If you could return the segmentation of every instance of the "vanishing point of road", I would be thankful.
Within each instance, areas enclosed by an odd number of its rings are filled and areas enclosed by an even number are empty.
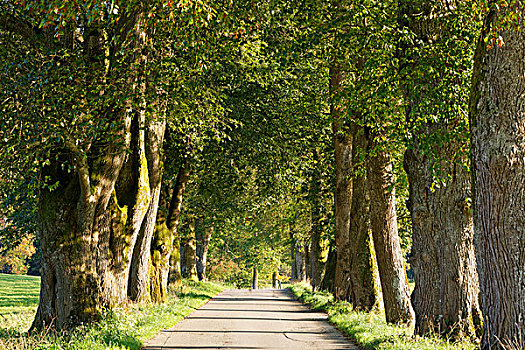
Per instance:
[[[327,322],[326,314],[312,311],[307,307],[294,299],[288,290],[227,290],[213,298],[205,305],[194,312],[169,330],[164,330],[146,344],[144,350],[206,349],[299,349],[303,350],[314,349],[330,350],[335,349],[358,349],[339,331]]]

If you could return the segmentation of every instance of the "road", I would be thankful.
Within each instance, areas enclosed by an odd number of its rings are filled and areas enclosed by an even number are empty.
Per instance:
[[[327,350],[332,349],[358,349],[336,329],[326,321],[328,315],[312,311],[301,303],[295,300],[288,290],[228,290],[219,294],[205,305],[188,316],[171,329],[163,331],[145,345],[144,349],[151,350],[198,349],[319,349]]]

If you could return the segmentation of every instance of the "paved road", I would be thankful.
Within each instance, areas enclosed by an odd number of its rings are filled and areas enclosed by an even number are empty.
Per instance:
[[[164,330],[146,344],[145,349],[151,350],[198,349],[315,349],[358,349],[350,342],[336,329],[327,322],[325,314],[311,311],[305,306],[294,299],[288,290],[228,290],[221,293],[169,330]]]

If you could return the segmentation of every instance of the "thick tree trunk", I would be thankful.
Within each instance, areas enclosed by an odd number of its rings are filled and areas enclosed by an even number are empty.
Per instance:
[[[147,130],[146,137],[146,152],[147,158],[152,160],[148,164],[148,168],[150,187],[152,189],[151,200],[148,210],[139,232],[132,259],[130,276],[128,293],[131,300],[136,301],[150,301],[150,256],[151,244],[154,233],[161,190],[162,167],[160,150],[162,146],[165,128],[165,121],[153,121]]]
[[[483,33],[476,51],[470,107],[472,149],[474,224],[477,260],[480,282],[482,311],[484,319],[484,332],[480,349],[522,349],[525,345],[525,188],[525,109],[523,93],[525,89],[523,57],[525,57],[525,31],[508,28],[509,23],[523,27],[524,9],[518,5],[491,10],[485,22]],[[500,36],[505,45],[488,49],[484,38],[489,35]],[[489,29],[505,16],[518,14],[517,22],[506,22],[493,34]]]
[[[169,262],[168,285],[178,285],[182,280],[182,268],[181,261],[182,245],[180,235],[178,232],[173,236],[172,245],[172,250],[169,256]]]
[[[207,281],[206,274],[206,265],[207,255],[211,238],[213,231],[213,226],[209,226],[202,230],[196,230],[196,239],[197,243],[196,252],[197,262],[196,260],[197,276],[200,281]]]
[[[352,198],[353,183],[352,178],[352,136],[339,130],[341,127],[338,122],[334,121],[333,126],[336,167],[335,211],[335,238],[337,253],[337,259],[335,281],[335,295],[338,299],[347,300],[349,286],[350,254],[350,227],[351,223],[350,218]]]
[[[331,243],[329,249],[325,272],[322,282],[321,287],[322,291],[323,290],[329,291],[330,293],[334,293],[335,283],[335,278],[337,258],[337,254],[335,246],[335,243]]]
[[[181,240],[181,266],[182,276],[189,279],[194,281],[198,281],[197,273],[196,260],[197,260],[196,253],[196,244],[195,233],[197,221],[194,217],[190,217],[188,225],[188,231]]]
[[[445,335],[455,334],[456,336],[473,335],[480,326],[481,317],[478,300],[479,288],[474,252],[472,218],[467,200],[470,194],[470,181],[469,176],[463,165],[446,161],[453,158],[454,146],[446,143],[445,147],[436,148],[439,152],[439,157],[444,159],[439,167],[439,171],[451,175],[432,191],[433,178],[429,158],[416,148],[407,150],[405,157],[405,166],[410,186],[408,207],[411,213],[413,228],[412,266],[416,285],[412,295],[412,301],[416,316],[416,334],[439,333]]]
[[[357,172],[357,167],[365,167],[359,161],[359,154],[366,149],[366,140],[362,128],[354,124],[349,124],[342,115],[342,106],[332,103],[330,109],[334,147],[336,173],[335,206],[335,240],[337,256],[334,285],[334,293],[337,299],[349,301],[355,309],[371,310],[377,301],[378,294],[377,282],[372,268],[371,241],[368,227],[369,205],[365,178],[363,171]],[[336,61],[330,68],[330,77],[329,88],[330,94],[333,98],[340,92],[344,74]],[[336,8],[341,5],[336,1]]]
[[[369,144],[371,152],[369,152],[367,169],[370,192],[370,220],[373,238],[381,284],[387,323],[411,323],[414,318],[414,312],[411,305],[407,278],[397,230],[397,219],[395,207],[395,191],[391,157],[385,150],[379,148],[373,140]]]
[[[411,263],[414,273],[415,285],[412,300],[416,318],[415,333],[421,335],[429,333],[458,337],[477,334],[480,326],[480,314],[478,298],[479,291],[473,240],[472,218],[468,202],[470,194],[470,181],[468,173],[464,166],[466,156],[457,158],[462,153],[460,141],[446,141],[444,136],[438,138],[440,142],[431,142],[441,134],[454,133],[454,127],[463,117],[459,114],[448,118],[451,122],[440,120],[417,125],[403,160],[409,183],[409,200],[407,204],[412,220],[413,242]],[[428,57],[425,50],[419,55],[401,57],[402,75],[406,75],[402,82],[407,105],[407,120],[409,124],[416,124],[416,120],[432,120],[428,116],[439,116],[445,113],[437,108],[423,106],[432,100],[431,106],[448,105],[438,94],[431,90],[433,86],[439,86],[443,81],[434,81],[436,75],[414,75],[413,71],[418,70],[437,54],[430,48]],[[401,8],[400,25],[409,28],[424,41],[430,36],[446,39],[447,31],[440,27],[434,14],[440,12],[451,15],[442,2],[430,1],[416,2],[407,0]],[[411,52],[414,48],[406,46],[399,53]],[[440,77],[447,75],[443,71]]]
[[[59,183],[55,190],[42,189],[39,196],[39,218],[41,227],[42,273],[40,302],[32,328],[50,327],[67,328],[96,319],[102,310],[124,302],[127,296],[131,260],[139,231],[150,203],[151,191],[149,179],[149,160],[146,150],[144,129],[150,126],[145,117],[145,100],[146,78],[144,72],[147,51],[142,49],[146,43],[146,33],[136,23],[141,16],[139,7],[136,15],[129,19],[134,32],[133,53],[128,58],[135,68],[118,74],[129,74],[130,90],[125,94],[135,94],[139,102],[132,107],[116,104],[113,110],[105,110],[103,115],[98,115],[103,107],[98,105],[93,106],[94,119],[108,120],[104,133],[94,133],[96,139],[87,145],[89,141],[72,139],[69,135],[63,135],[63,149],[56,149],[55,155],[48,160],[52,163],[42,170],[43,179],[48,176],[50,183]],[[111,71],[108,33],[104,26],[97,27],[99,23],[93,23],[83,33],[83,54],[91,75],[88,90],[102,87],[101,94],[107,77],[117,73]],[[90,102],[79,96],[78,103],[88,106]]]
[[[62,170],[61,164],[65,159],[53,163],[43,171],[44,175],[61,182],[55,191],[42,190],[39,202],[39,218],[41,223],[42,253],[42,281],[39,307],[33,326],[37,328],[53,324],[60,328],[66,328],[95,319],[102,308],[118,305],[126,300],[131,260],[135,243],[143,220],[150,203],[151,192],[148,177],[148,162],[145,151],[145,140],[142,126],[144,121],[135,116],[132,124],[129,116],[124,123],[125,128],[120,135],[131,148],[130,155],[120,145],[95,151],[102,155],[94,161],[79,154],[75,154],[76,174]]]
[[[158,302],[166,301],[168,282],[173,283],[176,281],[180,281],[182,277],[180,267],[180,244],[178,228],[183,197],[189,177],[190,169],[188,161],[184,158],[178,172],[170,203],[168,208],[166,208],[166,191],[163,192],[163,197],[161,207],[158,212],[154,235],[151,247],[151,265],[150,269],[151,279],[150,293],[153,301]]]
[[[170,259],[171,254],[168,252],[174,250],[172,246],[173,242],[173,233],[168,227],[166,220],[166,216],[163,207],[158,212],[155,228],[154,236],[151,244],[150,289],[150,293],[152,301],[157,303],[161,303],[167,301],[168,292],[167,288],[168,284],[168,278]],[[164,199],[161,199],[161,206],[163,206]],[[161,196],[165,196],[163,193]]]
[[[378,303],[379,297],[379,282],[373,266],[374,259],[373,250],[374,249],[369,228],[369,208],[370,204],[366,179],[366,175],[362,171],[356,172],[354,167],[365,167],[365,164],[360,164],[359,157],[366,149],[367,144],[363,129],[353,125],[351,134],[355,136],[336,139],[336,170],[337,174],[336,191],[336,229],[337,261],[335,281],[335,294],[336,298],[350,302],[355,309],[369,311],[373,309]],[[354,144],[348,146],[350,140]]]
[[[169,255],[169,260],[170,262],[168,282],[171,284],[180,281],[182,277],[180,261],[180,235],[178,231],[178,223],[179,223],[183,197],[188,182],[191,169],[189,160],[184,156],[177,178],[170,205],[168,223],[169,221],[169,227],[172,232],[172,248]]]

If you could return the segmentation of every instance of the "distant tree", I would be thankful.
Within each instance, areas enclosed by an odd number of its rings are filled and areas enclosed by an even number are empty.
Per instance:
[[[35,238],[32,236],[24,236],[19,243],[15,246],[4,251],[0,256],[0,273],[16,274],[19,275],[28,273],[29,265],[28,261],[36,251],[36,249],[33,243]]]

